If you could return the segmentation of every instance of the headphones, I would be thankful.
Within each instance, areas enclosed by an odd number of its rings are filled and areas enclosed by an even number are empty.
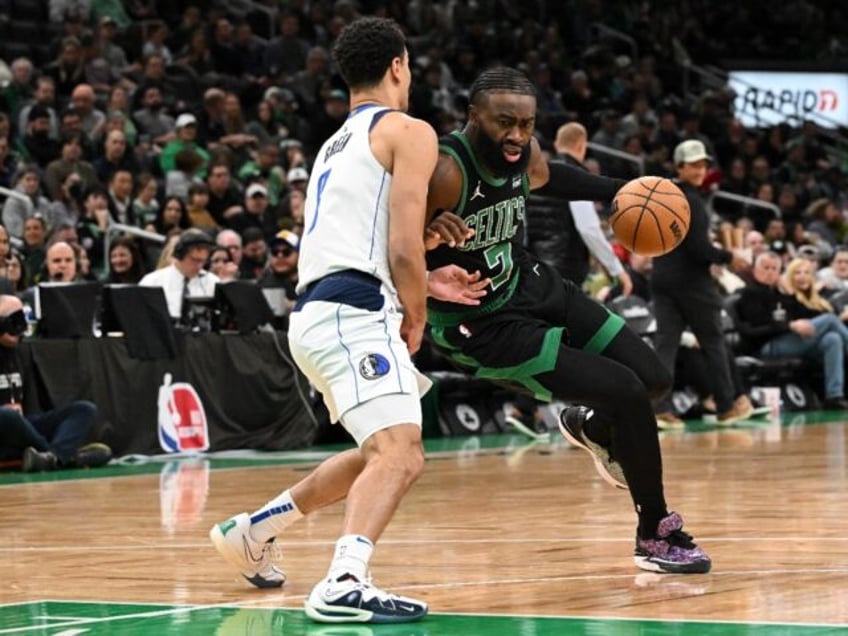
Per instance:
[[[190,228],[183,232],[174,247],[173,256],[178,260],[182,260],[188,253],[192,247],[200,246],[204,246],[211,249],[215,247],[214,241],[204,232],[198,229]]]

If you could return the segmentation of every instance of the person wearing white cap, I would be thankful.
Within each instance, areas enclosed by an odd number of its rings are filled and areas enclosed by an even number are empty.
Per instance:
[[[285,186],[285,172],[280,163],[280,150],[277,141],[267,141],[260,146],[254,159],[245,162],[238,171],[238,177],[244,183],[258,179],[262,179],[266,183],[270,205],[274,207],[278,204]]]
[[[261,197],[267,197],[268,192],[266,187],[260,183],[252,183],[246,190],[246,198],[252,199],[258,196]]]
[[[287,181],[291,189],[295,189],[305,193],[309,178],[309,173],[304,167],[294,167],[287,172]]]
[[[196,118],[193,114],[189,113],[183,113],[178,116],[175,123],[175,128],[179,131],[180,129],[192,126],[196,126],[197,122]]]
[[[666,369],[673,373],[682,333],[687,326],[695,336],[704,355],[714,384],[714,393],[719,425],[728,425],[751,416],[752,406],[746,395],[736,395],[730,364],[734,363],[727,350],[721,322],[722,299],[711,273],[712,264],[728,265],[736,271],[745,269],[749,264],[741,253],[714,247],[709,236],[710,219],[699,189],[704,182],[711,157],[700,140],[689,139],[677,145],[672,154],[678,176],[675,182],[684,193],[690,206],[691,216],[689,231],[680,245],[667,255],[655,257],[651,282],[657,326],[655,345],[659,357]],[[670,398],[667,397],[655,407],[660,427],[680,426],[671,406]]]
[[[197,120],[194,114],[186,112],[178,116],[175,123],[176,138],[169,142],[163,149],[159,158],[160,166],[164,174],[176,169],[176,156],[180,151],[189,149],[199,154],[203,159],[203,166],[196,174],[199,178],[204,178],[208,164],[210,160],[210,156],[206,149],[201,146],[196,142],[197,136]]]
[[[264,236],[272,236],[277,229],[275,211],[270,205],[268,187],[263,183],[259,181],[249,184],[245,190],[244,211],[232,217],[227,224],[242,235],[249,226],[259,228]]]

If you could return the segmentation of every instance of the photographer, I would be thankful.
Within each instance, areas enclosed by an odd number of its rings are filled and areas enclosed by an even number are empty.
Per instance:
[[[0,299],[0,405],[0,461],[20,460],[23,472],[34,472],[76,467],[95,467],[107,464],[113,454],[107,445],[99,443],[86,444],[95,423],[97,411],[95,405],[87,401],[78,401],[38,414],[25,414],[23,410],[23,383],[15,348],[27,327],[21,302],[16,296],[2,295]]]

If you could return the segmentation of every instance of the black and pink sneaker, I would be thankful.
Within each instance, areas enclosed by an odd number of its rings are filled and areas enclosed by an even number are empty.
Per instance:
[[[706,573],[710,571],[711,561],[701,548],[694,543],[691,536],[682,530],[683,521],[678,513],[673,512],[659,521],[655,537],[648,539],[643,539],[637,536],[634,557],[635,564],[640,568],[649,571],[675,574]]]

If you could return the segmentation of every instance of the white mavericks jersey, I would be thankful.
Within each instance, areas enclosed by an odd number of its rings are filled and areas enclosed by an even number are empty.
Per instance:
[[[397,304],[397,293],[391,278],[388,257],[388,227],[389,221],[388,198],[392,177],[375,158],[370,147],[369,134],[374,117],[388,109],[382,106],[368,104],[353,110],[342,127],[324,143],[315,160],[308,185],[305,203],[304,232],[300,244],[298,293],[302,294],[307,285],[329,274],[348,269],[358,270],[378,278],[392,295],[393,304]]]

